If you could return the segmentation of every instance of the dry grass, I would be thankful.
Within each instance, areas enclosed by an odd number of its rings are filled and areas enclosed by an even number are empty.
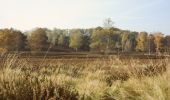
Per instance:
[[[169,66],[168,59],[154,60],[149,60],[143,61],[135,59],[120,60],[115,57],[115,59],[109,59],[106,61],[105,59],[85,60],[76,59],[68,60],[60,59],[62,60],[52,60],[48,59],[42,62],[40,61],[34,62],[29,59],[19,59],[17,55],[13,56],[9,56],[5,57],[1,64],[0,75],[0,100],[170,100],[170,71]]]

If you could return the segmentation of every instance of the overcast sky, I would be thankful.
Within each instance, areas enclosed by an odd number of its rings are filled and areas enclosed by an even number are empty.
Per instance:
[[[87,28],[91,27],[102,26],[103,20],[109,17],[115,22],[114,26],[122,29],[126,29],[134,31],[140,31],[155,32],[160,31],[166,34],[170,34],[170,0],[0,0],[0,28],[9,28],[11,27],[22,30],[22,31],[29,30],[35,27],[46,27],[51,29],[55,27],[60,28]]]

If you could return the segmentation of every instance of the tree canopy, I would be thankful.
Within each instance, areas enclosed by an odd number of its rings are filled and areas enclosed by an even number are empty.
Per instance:
[[[91,52],[89,51],[98,52],[119,52],[117,51],[126,52],[147,52],[151,53],[158,52],[170,52],[170,37],[169,35],[165,35],[160,32],[156,32],[151,34],[149,34],[146,32],[136,32],[128,30],[124,30],[117,28],[113,26],[113,21],[109,18],[105,20],[104,21],[104,25],[103,27],[99,26],[94,28],[80,29],[60,29],[56,28],[52,29],[44,28],[36,28],[30,31],[22,32],[18,30],[14,29],[0,29],[0,52],[5,51],[44,51],[48,49],[49,47],[53,47],[49,50],[57,51],[55,52],[62,51],[86,51]]]

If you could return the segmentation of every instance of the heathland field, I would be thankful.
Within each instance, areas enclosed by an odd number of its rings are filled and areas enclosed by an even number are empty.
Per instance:
[[[170,83],[169,85],[170,77],[170,70],[169,68],[170,64],[168,58],[158,59],[120,59],[116,56],[109,57],[105,58],[71,58],[67,59],[63,58],[53,59],[48,57],[40,58],[20,57],[17,55],[7,55],[1,58],[0,71],[0,100],[170,100]]]

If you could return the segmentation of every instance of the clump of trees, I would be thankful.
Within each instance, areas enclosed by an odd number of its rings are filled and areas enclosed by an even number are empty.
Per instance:
[[[69,47],[70,47],[76,50],[77,53],[78,49],[80,49],[80,47],[81,47],[83,43],[82,44],[83,40],[83,35],[80,30],[75,30],[71,33],[70,38],[70,42]]]
[[[0,29],[0,52],[21,51],[38,51],[36,52],[49,50],[58,52],[59,51],[70,51],[75,52],[80,51],[107,52],[131,52],[148,52],[152,53],[157,52],[169,52],[170,50],[170,37],[169,35],[165,35],[159,32],[160,33],[155,33],[149,34],[146,32],[133,32],[128,30],[124,30],[117,28],[114,27],[112,22],[111,19],[106,19],[104,22],[104,27],[100,27],[85,29],[56,29],[56,28],[52,30],[45,28],[36,28],[28,32],[22,32],[18,30],[14,29]]]
[[[47,44],[48,44],[47,40],[48,40],[47,34],[45,30],[41,28],[38,28],[36,29],[31,32],[30,33],[28,37],[27,37],[29,49],[32,51],[41,51],[46,50]]]
[[[5,51],[18,51],[23,50],[25,49],[26,41],[26,36],[24,34],[23,35],[21,31],[17,30],[10,28],[12,29],[1,29],[0,32],[0,48],[2,52]]]
[[[142,52],[146,52],[148,45],[147,46],[148,42],[147,44],[148,41],[148,37],[147,39],[148,35],[146,32],[140,32],[138,35],[137,39],[137,43],[136,50]]]

